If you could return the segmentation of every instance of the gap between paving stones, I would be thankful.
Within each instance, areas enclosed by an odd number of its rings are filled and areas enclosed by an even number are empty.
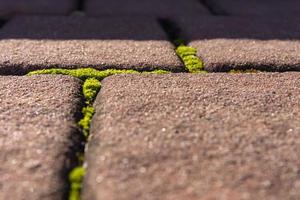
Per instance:
[[[182,31],[179,27],[174,21],[167,19],[159,19],[159,21],[161,25],[167,34],[170,40],[176,48],[175,49],[177,55],[181,60],[185,66],[185,67],[189,73],[209,73],[204,67],[205,63],[203,61],[197,54],[197,49],[193,47],[187,45],[188,42],[182,33]],[[255,69],[249,68],[251,69],[240,70],[236,70],[232,69],[226,73],[255,73],[266,72]]]
[[[209,0],[199,0],[202,4],[203,5],[207,8],[212,15],[228,15],[228,14],[216,5],[213,1]]]
[[[90,129],[91,121],[95,111],[93,105],[93,103],[97,95],[101,88],[101,83],[100,81],[109,76],[117,74],[161,74],[172,73],[164,70],[157,70],[146,72],[139,72],[135,70],[120,70],[112,69],[101,71],[91,68],[85,68],[83,69],[49,69],[33,71],[26,74],[29,76],[36,75],[49,74],[58,75],[56,74],[72,76],[80,79],[84,81],[82,86],[82,90],[84,97],[85,105],[82,110],[82,115],[83,117],[79,120],[78,124],[81,128],[84,139],[82,142],[86,150],[87,147]],[[81,195],[82,184],[86,169],[84,165],[84,152],[76,152],[78,160],[78,166],[72,169],[69,174],[69,189],[70,187],[68,198],[70,200],[81,200],[80,194]]]
[[[193,73],[206,73],[208,72],[204,70],[204,65],[202,61],[197,55],[197,50],[194,48],[186,45],[187,42],[185,40],[181,35],[181,31],[176,24],[172,21],[168,19],[160,19],[159,21],[161,25],[167,34],[171,42],[175,45],[176,49],[175,50],[178,57],[180,58],[188,72]]]

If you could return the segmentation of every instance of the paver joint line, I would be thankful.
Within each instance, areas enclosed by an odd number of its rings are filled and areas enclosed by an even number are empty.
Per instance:
[[[161,70],[148,71],[144,72],[139,72],[135,70],[118,70],[112,69],[101,71],[91,68],[85,68],[83,69],[50,69],[33,71],[26,74],[29,76],[35,75],[50,74],[56,75],[58,74],[62,75],[66,75],[78,78],[84,81],[82,88],[82,92],[84,96],[85,105],[82,110],[83,117],[79,120],[78,125],[81,127],[83,135],[86,140],[82,141],[83,145],[86,146],[88,140],[92,118],[95,112],[93,105],[93,103],[101,87],[100,81],[109,76],[117,74],[165,74],[170,73],[169,71]],[[69,176],[70,187],[69,196],[69,200],[81,200],[81,193],[82,185],[86,170],[84,166],[84,152],[82,153],[78,153],[78,165],[70,171]]]

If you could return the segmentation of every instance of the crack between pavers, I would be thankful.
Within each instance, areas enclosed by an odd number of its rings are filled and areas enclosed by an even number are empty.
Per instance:
[[[90,132],[91,121],[95,111],[93,103],[100,90],[101,86],[101,81],[105,78],[112,75],[121,74],[166,74],[171,72],[163,70],[157,70],[151,71],[141,72],[134,70],[122,70],[112,69],[100,71],[92,68],[74,69],[52,69],[38,70],[30,72],[26,75],[32,76],[30,75],[54,74],[53,75],[61,74],[59,75],[67,75],[78,78],[84,81],[82,86],[82,90],[84,98],[84,103],[85,105],[82,110],[82,115],[83,117],[79,120],[78,124],[81,129],[82,133],[84,137],[82,144],[86,149],[88,144],[88,140]],[[78,162],[77,160],[78,165],[72,169],[69,173],[69,189],[68,200],[81,200],[81,194],[82,186],[86,170],[86,166],[84,164],[85,150],[82,152],[74,152],[77,156]]]
[[[85,0],[77,0],[77,4],[76,8],[77,6],[76,11],[79,12],[84,12],[85,8],[85,2],[86,4]]]
[[[193,47],[187,45],[188,41],[182,32],[182,31],[176,23],[169,19],[165,19],[161,18],[162,19],[159,19],[160,24],[167,34],[170,40],[176,48],[175,49],[176,54],[180,58],[183,63],[185,67],[187,72],[192,73],[198,73],[202,74],[209,73],[206,69],[205,71],[205,65],[202,59],[197,55],[197,51],[198,50]],[[266,71],[254,69],[255,68],[252,68],[248,69],[237,69],[239,70],[232,69],[228,71],[223,71],[226,73],[236,74],[241,73],[257,73],[266,72]]]
[[[160,19],[159,20],[160,24],[167,34],[170,40],[176,48],[175,49],[176,55],[180,58],[184,65],[187,71],[191,73],[207,73],[207,72],[204,68],[204,64],[201,58],[197,56],[197,51],[194,47],[188,46],[186,41],[182,35],[182,31],[181,30],[177,25],[177,24],[172,21],[168,19],[162,19],[164,18]]]
[[[1,28],[6,24],[7,20],[0,19],[0,28]]]

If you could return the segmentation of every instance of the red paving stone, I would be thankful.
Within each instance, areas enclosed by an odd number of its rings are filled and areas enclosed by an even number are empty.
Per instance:
[[[177,18],[177,22],[182,31],[183,36],[188,39],[190,45],[198,50],[198,56],[203,60],[206,70],[214,72],[223,71],[227,71],[233,69],[248,69],[253,68],[261,70],[274,71],[289,71],[291,70],[300,71],[300,38],[299,34],[300,30],[300,26],[297,18],[280,19],[253,17],[229,17],[199,16],[192,18]]]
[[[183,65],[175,53],[173,45],[169,42],[166,34],[155,19],[151,18],[117,17],[90,18],[80,17],[54,17],[20,16],[9,22],[3,27],[0,33],[0,52],[0,73],[5,74],[16,74],[25,73],[30,70],[50,68],[70,68],[93,67],[99,69],[115,68],[116,69],[130,69],[145,70],[162,69],[174,71],[184,71]]]
[[[169,18],[180,15],[196,14],[199,13],[205,14],[209,14],[208,10],[197,0],[150,0],[152,1],[146,0],[125,0],[127,1],[121,0],[87,0],[86,5],[86,11],[88,15],[96,16],[111,15],[124,15],[137,16],[142,15],[160,17],[169,17]]]
[[[77,114],[81,109],[81,82],[75,78],[59,76],[38,76],[30,77],[0,76],[0,163],[0,200],[5,199],[22,200],[26,199],[35,200],[64,200],[68,192],[68,183],[67,181],[68,169],[74,166],[75,156],[77,149],[75,147],[80,144],[78,131],[76,127]]]
[[[107,78],[102,83],[102,88],[95,103],[96,112],[92,124],[90,142],[86,153],[87,163],[87,174],[85,178],[83,196],[83,200],[140,199],[164,199],[169,200],[195,199],[270,200],[295,200],[300,198],[299,160],[300,148],[300,106],[299,102],[300,94],[300,75],[296,73],[262,73],[260,74],[217,74],[197,75],[193,74],[149,75],[120,75]]]
[[[25,0],[27,1],[21,0],[0,0],[0,18],[7,18],[12,16],[16,14],[22,14],[20,13],[27,14],[62,14],[66,15],[76,10],[77,6],[77,4],[76,0]]]
[[[296,15],[300,16],[299,15],[300,11],[300,4],[298,0],[256,0],[247,1],[241,0],[207,0],[208,4],[213,8],[214,8],[222,14],[235,15],[250,15],[269,16],[277,18],[281,18],[292,17]]]

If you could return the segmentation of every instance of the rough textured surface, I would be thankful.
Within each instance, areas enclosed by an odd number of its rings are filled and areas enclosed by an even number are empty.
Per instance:
[[[278,0],[253,0],[249,1],[239,0],[206,0],[209,5],[213,8],[217,8],[220,14],[237,15],[251,15],[270,16],[278,18],[284,18],[288,16],[292,16],[299,15],[300,11],[300,4],[298,0],[284,0],[286,1]]]
[[[28,14],[68,14],[75,10],[77,5],[76,1],[74,0],[25,0],[27,1],[21,0],[0,0],[0,17],[4,17],[6,18],[11,16],[15,14],[25,13]]]
[[[7,199],[22,200],[26,199],[37,200],[57,200],[64,199],[68,191],[67,174],[69,169],[74,165],[75,149],[79,142],[79,133],[77,133],[76,122],[78,113],[81,109],[81,82],[74,78],[63,76],[46,76],[18,77],[8,76],[0,78],[0,141],[0,199]]]
[[[157,21],[152,18],[110,17],[103,17],[98,19],[79,17],[18,17],[6,24],[2,29],[0,33],[0,51],[2,52],[0,56],[0,73],[24,73],[30,70],[55,67],[66,68],[91,67],[99,69],[115,68],[120,69],[133,69],[142,70],[163,69],[177,71],[184,70],[183,66],[179,59],[175,54],[173,45],[167,40],[167,36],[159,25]]]
[[[200,13],[209,14],[208,10],[197,0],[150,0],[152,1],[146,0],[125,0],[127,1],[121,0],[86,0],[86,11],[88,15],[98,16],[110,14],[108,15],[130,15],[134,16],[143,15],[159,17],[173,17],[177,15],[182,15]]]
[[[134,199],[164,199],[168,200],[197,199],[220,199],[245,200],[249,199],[274,200],[295,200],[300,198],[299,156],[300,152],[300,106],[299,102],[300,92],[300,75],[296,73],[270,73],[266,74],[217,74],[197,75],[193,74],[147,75],[121,75],[109,77],[102,82],[102,89],[95,102],[96,112],[92,125],[92,133],[87,154],[87,164],[88,168],[84,186],[83,199],[89,200]]]
[[[182,34],[190,41],[189,45],[198,49],[198,56],[204,61],[205,69],[209,71],[227,71],[231,69],[244,69],[253,68],[262,70],[275,71],[300,70],[300,38],[299,34],[300,30],[300,26],[297,18],[281,19],[282,20],[267,18],[262,19],[258,17],[203,17],[201,18],[177,18],[177,23],[182,29]]]

